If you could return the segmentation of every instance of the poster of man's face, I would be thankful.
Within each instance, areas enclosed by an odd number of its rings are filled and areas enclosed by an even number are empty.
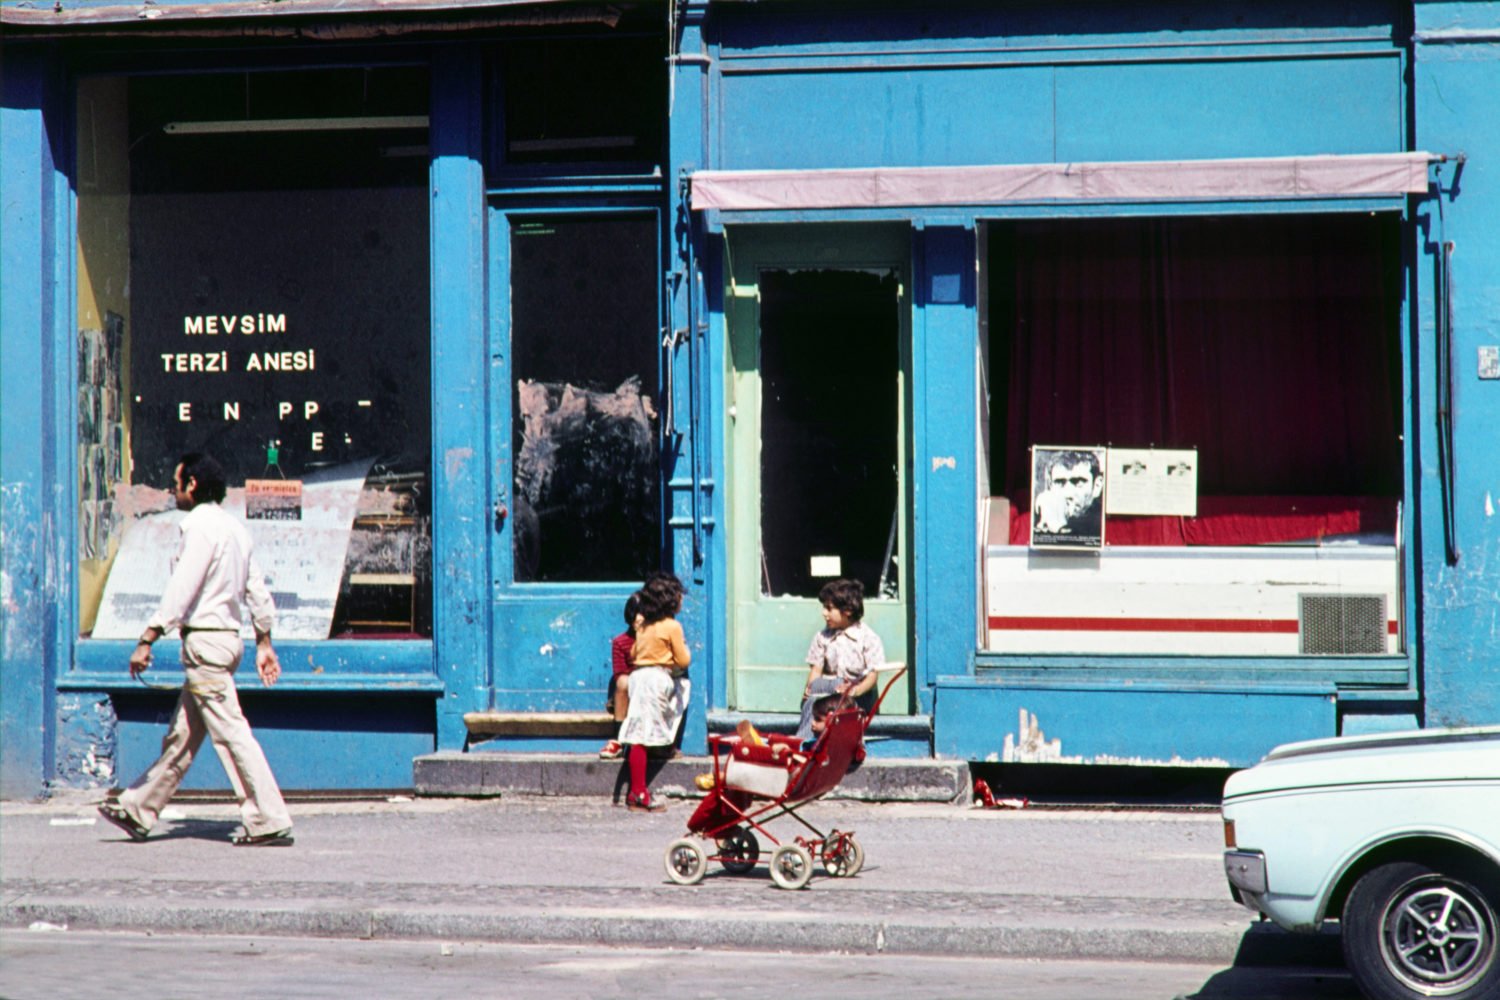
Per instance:
[[[1097,550],[1102,549],[1104,534],[1103,498],[1105,485],[1105,448],[1090,446],[1034,446],[1032,450],[1032,517],[1031,546],[1039,548],[1071,548]]]

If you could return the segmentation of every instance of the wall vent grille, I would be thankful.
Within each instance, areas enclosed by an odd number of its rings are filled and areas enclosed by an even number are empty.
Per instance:
[[[1387,653],[1387,605],[1385,595],[1326,595],[1301,594],[1299,598],[1299,636],[1301,653],[1307,655],[1378,655]]]

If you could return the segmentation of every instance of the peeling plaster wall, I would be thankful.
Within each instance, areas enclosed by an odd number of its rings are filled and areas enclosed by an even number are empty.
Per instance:
[[[116,783],[117,717],[111,699],[103,693],[71,692],[59,696],[57,711],[57,760],[53,784],[75,788],[110,788]]]

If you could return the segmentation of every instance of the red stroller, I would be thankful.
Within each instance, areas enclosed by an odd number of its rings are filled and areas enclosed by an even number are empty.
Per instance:
[[[903,665],[885,684],[867,715],[846,698],[826,718],[823,732],[810,751],[802,752],[794,736],[764,734],[764,746],[748,743],[735,734],[709,737],[714,759],[713,786],[688,821],[688,833],[715,843],[716,851],[710,855],[692,835],[669,843],[664,859],[667,876],[677,884],[694,885],[703,879],[709,860],[719,862],[730,874],[741,875],[752,871],[762,859],[758,831],[775,847],[768,859],[772,881],[783,889],[802,889],[812,877],[815,860],[820,860],[828,875],[851,878],[863,867],[864,854],[852,831],[821,832],[798,813],[798,808],[836,788],[852,765],[864,759],[863,735],[891,687],[906,672]],[[764,825],[782,816],[791,816],[812,834],[783,844]]]

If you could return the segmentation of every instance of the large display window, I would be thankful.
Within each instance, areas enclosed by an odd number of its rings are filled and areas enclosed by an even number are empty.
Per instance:
[[[986,230],[987,438],[990,504],[985,565],[989,649],[1023,652],[1157,652],[1363,655],[1400,652],[1400,509],[1403,473],[1400,328],[1402,303],[1401,220],[1394,212],[1226,217],[1053,220],[990,224]]]
[[[430,336],[427,165],[428,84],[426,67],[390,66],[290,71],[119,76],[84,79],[78,85],[78,463],[81,632],[100,638],[134,638],[159,598],[175,547],[176,513],[169,488],[178,456],[206,450],[224,464],[231,489],[225,505],[247,520],[278,606],[277,638],[317,639],[341,636],[423,637],[431,635]]]

